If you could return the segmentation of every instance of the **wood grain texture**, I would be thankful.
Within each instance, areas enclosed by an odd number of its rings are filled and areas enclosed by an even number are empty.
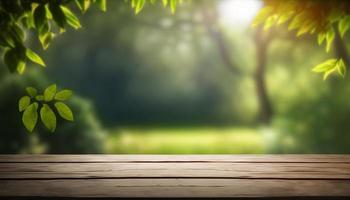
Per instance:
[[[242,178],[259,179],[263,178],[267,179],[271,178],[288,179],[350,179],[350,163],[269,163],[180,163],[172,163],[82,163],[4,163],[0,164],[0,179],[40,179],[85,178],[125,178],[129,177],[140,178],[157,178],[161,177],[184,178]]]
[[[0,163],[7,162],[22,162],[26,163],[39,162],[58,162],[60,163],[65,162],[74,163],[91,162],[96,163],[100,162],[102,163],[113,162],[111,163],[120,162],[132,162],[130,163],[139,162],[209,162],[213,162],[217,163],[220,162],[229,163],[234,162],[259,163],[282,162],[311,163],[309,162],[318,163],[328,162],[331,163],[350,163],[350,156],[343,154],[331,154],[323,155],[319,154],[309,155],[297,155],[295,154],[273,155],[260,154],[254,155],[205,155],[144,155],[136,155],[0,155]]]
[[[205,197],[210,198],[234,198],[287,197],[293,198],[310,197],[346,197],[350,197],[350,155],[0,155],[0,197],[53,197],[58,198],[69,197],[130,198],[138,197],[157,198],[164,198],[168,197],[183,198]]]

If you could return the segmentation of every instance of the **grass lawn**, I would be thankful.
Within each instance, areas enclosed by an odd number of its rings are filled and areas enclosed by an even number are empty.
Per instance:
[[[121,128],[111,131],[107,138],[107,153],[150,154],[223,154],[246,153],[266,153],[267,146],[264,141],[263,135],[256,129],[242,128],[205,128],[198,127],[200,128]]]

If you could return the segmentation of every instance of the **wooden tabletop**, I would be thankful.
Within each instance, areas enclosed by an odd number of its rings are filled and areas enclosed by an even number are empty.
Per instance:
[[[145,197],[150,198],[160,197],[189,198],[199,197],[212,198],[268,198],[272,197],[301,198],[307,197],[350,198],[350,155],[0,155],[0,198],[17,197],[39,197],[46,198],[50,197],[59,198],[63,197],[76,198],[89,197],[108,198],[112,197],[123,198]]]

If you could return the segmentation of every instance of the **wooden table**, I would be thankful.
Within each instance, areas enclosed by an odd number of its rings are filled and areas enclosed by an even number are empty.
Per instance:
[[[269,198],[274,197],[292,199],[302,198],[321,199],[325,198],[330,199],[350,199],[350,155],[0,155],[0,199],[38,197],[45,200],[49,197],[58,199],[65,198],[133,198],[137,197],[152,198],[158,197],[189,198],[199,197],[208,198]]]

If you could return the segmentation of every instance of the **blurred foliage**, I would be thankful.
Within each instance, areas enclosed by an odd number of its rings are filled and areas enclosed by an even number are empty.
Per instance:
[[[35,153],[45,152],[52,153],[103,153],[103,143],[104,135],[91,107],[90,103],[76,96],[69,101],[76,113],[75,118],[75,123],[70,123],[62,121],[62,125],[58,127],[55,134],[50,134],[44,126],[38,126],[38,128],[35,132],[36,134],[27,134],[20,121],[21,117],[19,112],[13,112],[14,108],[18,107],[16,100],[23,95],[23,87],[29,84],[37,88],[43,88],[43,85],[47,85],[47,81],[41,72],[33,71],[24,76],[8,76],[0,81],[0,114],[1,112],[0,118],[2,130],[1,132],[0,149],[0,153],[16,153],[20,152]],[[33,139],[39,141],[35,146],[33,143]],[[38,150],[34,149],[39,146],[43,147]]]
[[[81,22],[94,31],[84,30],[77,32],[72,32],[66,37],[58,38],[57,44],[47,52],[46,58],[52,67],[47,70],[50,78],[59,84],[63,84],[84,96],[93,99],[99,115],[106,125],[125,124],[166,124],[170,123],[205,124],[228,124],[235,122],[245,124],[254,123],[254,99],[250,98],[254,90],[248,78],[233,75],[222,62],[215,43],[207,33],[205,24],[196,24],[197,10],[198,4],[185,4],[173,15],[168,11],[155,6],[147,6],[147,12],[142,12],[137,15],[130,15],[130,7],[121,1],[109,1],[109,8],[115,11],[102,14],[88,12]],[[238,52],[232,56],[250,56],[242,52]],[[248,67],[241,67],[247,71],[252,70]],[[246,62],[243,58],[238,61]],[[216,77],[223,77],[219,81]]]
[[[315,34],[318,36],[317,41],[320,46],[325,40],[326,44],[326,50],[328,53],[337,33],[343,38],[346,33],[350,28],[350,2],[342,0],[335,1],[329,0],[320,1],[316,0],[308,0],[304,1],[298,0],[289,0],[285,1],[275,0],[266,0],[264,8],[261,9],[257,15],[253,23],[253,26],[263,24],[265,31],[275,25],[279,25],[284,23],[288,23],[288,30],[296,30],[296,35],[300,36],[307,33],[311,34]],[[345,76],[346,68],[342,58],[330,59],[321,64],[316,66],[312,71],[324,73],[324,80],[332,73],[337,72],[343,77]]]
[[[53,38],[58,34],[66,31],[67,26],[77,29],[82,28],[79,20],[75,13],[71,10],[74,4],[78,7],[81,12],[85,13],[90,7],[91,3],[96,3],[99,8],[103,11],[107,10],[106,0],[27,0],[23,1],[19,0],[14,0],[12,1],[0,1],[0,29],[2,30],[0,36],[0,47],[5,50],[3,60],[11,72],[17,71],[21,74],[25,71],[26,67],[27,59],[42,66],[45,66],[45,64],[38,54],[37,54],[25,46],[26,36],[26,31],[32,29],[36,30],[40,42],[43,48],[47,49]],[[139,13],[147,2],[154,4],[159,0],[130,0],[130,3],[136,14]],[[161,0],[165,8],[168,4],[174,14],[177,4],[183,0]]]
[[[159,1],[161,1],[164,7],[167,7],[169,5],[170,8],[172,13],[175,13],[177,5],[178,4],[185,0],[129,0],[132,8],[134,9],[135,13],[136,14],[137,14],[142,11],[142,10],[147,2],[151,3],[149,4],[154,4],[158,2]]]
[[[257,60],[256,49],[261,47],[254,38],[256,29],[250,29],[243,25],[226,25],[219,16],[208,24],[203,15],[207,13],[211,16],[220,15],[216,10],[219,5],[226,5],[223,0],[202,0],[180,5],[175,14],[171,14],[171,9],[162,9],[162,3],[153,5],[148,1],[141,7],[145,12],[137,12],[130,1],[108,1],[108,8],[111,12],[102,13],[95,8],[84,10],[84,17],[75,12],[79,7],[69,7],[83,25],[80,31],[66,30],[67,34],[52,41],[51,46],[42,56],[47,68],[48,79],[34,67],[22,76],[14,74],[10,76],[5,66],[0,66],[0,123],[3,128],[0,135],[0,153],[346,153],[350,152],[348,124],[350,92],[349,77],[339,80],[329,76],[327,82],[321,82],[319,76],[310,72],[309,66],[317,65],[320,60],[332,59],[313,69],[319,72],[338,71],[345,76],[346,59],[338,56],[337,51],[328,53],[317,46],[317,34],[303,34],[297,39],[287,30],[289,23],[269,29],[263,33],[271,39],[266,43],[265,72],[267,93],[274,110],[271,124],[260,125],[258,118],[258,104],[255,81]],[[54,135],[41,123],[37,124],[34,134],[26,134],[20,122],[21,114],[15,111],[18,106],[18,99],[24,95],[26,86],[43,89],[53,81],[67,88],[72,88],[76,96],[67,101],[74,113],[74,123],[70,123],[60,118],[56,119],[58,124]],[[228,59],[232,59],[237,72],[230,71],[222,57],[220,49],[211,31],[222,32],[223,41],[229,48]],[[35,33],[28,30],[26,44],[34,52],[40,52],[42,47],[37,44]],[[346,33],[341,40],[337,40],[338,27],[334,27],[335,37],[331,45],[336,46],[339,41],[348,48],[349,38]],[[40,62],[35,55],[30,56]]]
[[[10,72],[17,72],[21,74],[26,70],[27,59],[44,67],[46,66],[44,62],[38,54],[25,46],[26,36],[26,30],[33,29],[37,31],[38,37],[43,49],[47,49],[51,41],[57,33],[64,33],[67,25],[77,29],[82,28],[79,20],[69,7],[74,2],[81,12],[85,13],[89,8],[91,3],[96,3],[102,11],[107,11],[106,0],[63,0],[45,0],[41,1],[37,0],[29,0],[25,1],[15,0],[13,1],[0,1],[0,29],[2,30],[0,36],[0,48],[4,50],[3,60]],[[32,132],[38,120],[38,110],[40,107],[40,115],[43,122],[47,128],[54,132],[56,127],[56,116],[48,104],[43,104],[41,109],[38,102],[31,103],[29,97],[23,97],[20,101],[20,111],[24,111],[22,120],[28,131]],[[54,105],[61,116],[69,121],[73,121],[73,115],[69,107],[65,104],[61,102]],[[142,10],[147,0],[131,0],[130,3],[136,14]],[[169,6],[174,14],[177,4],[182,0],[161,0],[165,8],[169,3]],[[155,4],[158,0],[150,0],[148,3]],[[56,23],[56,27],[52,26]],[[45,101],[47,102],[45,95]]]

